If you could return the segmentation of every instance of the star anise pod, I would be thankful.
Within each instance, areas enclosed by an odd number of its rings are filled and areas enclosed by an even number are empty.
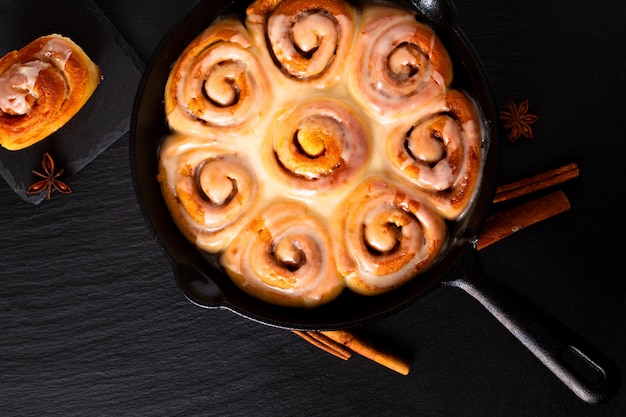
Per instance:
[[[63,194],[71,194],[72,192],[71,188],[65,183],[58,179],[63,173],[65,169],[61,169],[56,173],[54,173],[55,167],[54,161],[47,151],[43,156],[41,161],[41,165],[44,172],[42,173],[32,169],[32,173],[37,176],[43,178],[43,180],[38,181],[29,186],[25,193],[31,195],[46,191],[46,200],[50,199],[53,189]]]
[[[505,129],[508,131],[508,138],[510,142],[515,142],[522,136],[526,138],[533,138],[532,125],[538,120],[538,116],[534,114],[528,113],[529,104],[527,99],[518,105],[513,100],[509,98],[506,102],[504,110],[500,111],[499,115],[500,119],[504,124]]]

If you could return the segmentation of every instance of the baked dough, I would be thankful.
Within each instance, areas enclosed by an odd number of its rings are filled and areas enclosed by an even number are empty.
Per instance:
[[[441,102],[443,95],[453,80],[453,68],[448,52],[432,28],[417,21],[414,15],[404,10],[388,6],[372,4],[363,8],[361,24],[349,65],[348,84],[351,92],[360,105],[371,112],[372,117],[393,122],[404,116],[412,116],[428,113],[433,106]]]
[[[100,68],[85,54],[84,50],[69,38],[56,34],[38,38],[18,51],[12,51],[0,59],[0,145],[9,150],[20,150],[40,141],[56,131],[68,122],[84,105],[91,96],[102,79]]]
[[[336,83],[348,69],[345,65],[356,33],[355,28],[358,16],[357,10],[345,0],[258,0],[248,7],[246,14],[246,25],[258,46],[264,59],[264,69],[272,76],[272,80],[283,88],[301,89],[303,85],[324,89]]]
[[[226,249],[221,258],[228,273],[235,283],[242,289],[253,296],[274,304],[295,307],[311,307],[326,303],[334,299],[344,288],[343,279],[337,274],[331,238],[324,219],[312,213],[302,203],[277,201],[263,208]]]
[[[220,252],[246,224],[252,214],[262,190],[250,161],[246,156],[231,146],[208,141],[195,137],[180,134],[168,137],[161,146],[158,178],[165,201],[175,222],[187,239],[203,250],[212,253]]]
[[[480,116],[473,101],[464,93],[455,89],[449,89],[444,96],[445,105],[440,111],[432,113],[420,119],[399,124],[386,139],[387,155],[396,170],[422,192],[439,213],[448,219],[453,220],[459,217],[471,203],[481,174],[481,163],[482,141]]]
[[[349,195],[334,214],[337,218],[335,225],[335,246],[337,253],[337,266],[349,289],[364,295],[374,295],[384,293],[400,286],[427,269],[437,257],[446,240],[446,225],[442,218],[432,209],[421,195],[408,187],[392,183],[381,177],[372,177],[363,182],[353,193]]]
[[[221,135],[230,134],[241,135],[254,130],[258,122],[267,116],[267,111],[271,106],[272,93],[270,84],[264,72],[260,61],[252,44],[252,39],[243,24],[238,19],[228,18],[217,22],[206,29],[188,45],[174,65],[167,80],[164,105],[169,126],[174,131],[191,135]]]
[[[371,133],[366,119],[343,101],[326,97],[319,97],[314,99],[293,102],[284,106],[282,111],[278,113],[273,124],[269,126],[265,146],[266,153],[263,161],[269,174],[283,190],[284,195],[300,197],[310,197],[321,194],[326,199],[339,198],[346,187],[353,187],[367,168],[371,153]]]

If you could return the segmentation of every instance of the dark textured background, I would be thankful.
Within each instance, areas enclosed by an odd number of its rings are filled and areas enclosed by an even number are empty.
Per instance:
[[[626,393],[623,387],[612,401],[602,406],[588,406],[576,398],[474,301],[456,289],[442,288],[388,319],[360,329],[364,334],[413,359],[409,377],[400,376],[356,355],[345,363],[315,348],[288,332],[259,325],[225,311],[203,310],[186,302],[176,288],[170,266],[149,233],[139,211],[130,177],[127,136],[121,138],[69,181],[75,193],[34,206],[23,201],[2,181],[0,190],[0,416],[198,416],[265,415],[332,416],[359,415],[480,416],[626,416]],[[507,98],[530,101],[531,111],[539,115],[534,139],[521,139],[514,144],[502,141],[501,182],[528,176],[572,161],[580,164],[581,177],[562,187],[572,202],[571,211],[519,233],[479,253],[487,272],[510,284],[614,360],[626,373],[626,290],[623,255],[626,246],[624,213],[624,95],[626,91],[626,5],[620,2],[468,1],[456,1],[460,22],[489,72],[499,108]],[[165,33],[194,2],[154,0],[98,0],[99,6],[142,60],[147,60]]]

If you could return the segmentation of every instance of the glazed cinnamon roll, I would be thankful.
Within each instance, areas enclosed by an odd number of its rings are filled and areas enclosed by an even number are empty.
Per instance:
[[[248,8],[246,24],[253,34],[258,45],[265,46],[264,50],[269,54],[272,66],[280,70],[286,78],[301,83],[310,83],[324,88],[339,79],[344,68],[347,55],[350,49],[354,33],[354,25],[356,10],[348,3],[342,0],[333,1],[321,0],[257,0]]]
[[[256,54],[247,30],[239,20],[232,18],[214,23],[187,46],[172,68],[166,85],[165,96],[165,112],[170,128],[181,133],[199,135],[211,135],[234,131],[240,134],[254,129],[257,122],[263,118],[271,107],[271,87]]]
[[[38,38],[20,50],[11,52],[0,59],[0,145],[9,150],[20,150],[40,141],[56,131],[68,122],[84,105],[92,95],[102,78],[101,70],[86,54],[83,49],[69,38],[56,34]]]
[[[175,222],[187,239],[195,244],[201,249],[211,253],[216,253],[223,249],[245,224],[246,220],[252,215],[260,189],[254,170],[247,158],[235,150],[214,142],[207,142],[184,135],[177,135],[166,138],[160,151],[158,179],[169,210]]]
[[[221,258],[221,262],[236,285],[251,295],[273,304],[296,307],[314,307],[331,301],[343,290],[344,284],[336,269],[330,236],[325,223],[307,210],[304,205],[293,202],[274,202],[261,211],[225,250]]]
[[[414,15],[404,10],[382,5],[371,5],[363,9],[359,36],[357,37],[350,63],[351,69],[348,78],[350,90],[359,103],[375,115],[394,120],[403,115],[409,114],[414,115],[427,110],[428,105],[440,105],[441,97],[452,80],[453,74],[451,61],[446,49],[432,29],[416,20]]]
[[[347,185],[354,182],[365,171],[370,155],[370,139],[367,125],[356,111],[341,100],[326,98],[316,98],[290,107],[277,117],[275,128],[270,128],[267,140],[270,144],[266,148],[268,153],[264,159],[267,169],[284,189],[286,194],[307,196],[340,190]]]
[[[449,219],[456,219],[470,203],[481,173],[481,130],[480,119],[473,102],[458,90],[449,90],[445,96],[446,102],[445,110],[425,117],[411,125],[402,125],[393,131],[387,139],[387,155],[392,164],[402,175],[427,193],[428,198],[442,215]]]
[[[354,193],[345,200],[336,212],[339,217],[335,227],[338,269],[345,278],[347,287],[358,293],[366,295],[374,295],[383,293],[398,287],[427,269],[436,258],[446,239],[446,227],[444,221],[418,194],[378,177],[372,177],[359,186]]]

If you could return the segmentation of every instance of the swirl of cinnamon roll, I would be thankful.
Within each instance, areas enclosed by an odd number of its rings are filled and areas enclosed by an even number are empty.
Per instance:
[[[223,249],[240,229],[244,227],[246,219],[251,216],[257,197],[260,193],[259,185],[252,166],[246,157],[233,150],[212,142],[206,142],[184,135],[173,135],[165,140],[160,151],[158,179],[169,210],[176,224],[188,240],[207,252],[215,253]]]
[[[318,0],[260,0],[251,5],[247,11],[247,24],[259,45],[266,45],[266,49],[276,67],[289,79],[301,82],[310,82],[322,87],[337,80],[340,76],[346,57],[349,52],[354,34],[354,25],[356,10],[348,3],[341,0],[336,1]]]
[[[391,183],[379,177],[372,177],[360,185],[340,206],[337,211],[339,218],[335,224],[338,269],[345,278],[347,287],[358,293],[366,295],[374,295],[383,293],[398,287],[429,267],[437,256],[446,239],[446,227],[444,221],[422,198],[419,194]]]
[[[473,102],[459,91],[451,89],[446,93],[446,110],[428,116],[409,126],[401,126],[391,132],[387,140],[387,155],[395,168],[427,194],[428,198],[442,215],[449,219],[456,219],[469,204],[479,179],[481,168],[481,129],[479,116]]]
[[[441,97],[453,79],[452,63],[445,47],[432,29],[416,20],[415,16],[403,10],[381,5],[372,5],[363,10],[360,35],[357,39],[351,59],[351,70],[349,76],[349,88],[358,101],[375,115],[393,119],[405,114],[413,115]]]
[[[286,188],[287,192],[303,195],[317,194],[340,189],[353,181],[365,170],[370,154],[369,134],[367,126],[355,111],[342,101],[328,98],[317,98],[305,102],[283,112],[277,119],[275,129],[270,129],[271,146],[266,147],[273,153],[264,159],[268,170]]]
[[[175,63],[168,78],[165,91],[165,113],[171,129],[180,133],[200,135],[222,134],[230,129],[240,134],[246,130],[252,131],[256,123],[264,117],[266,110],[271,107],[271,85],[266,78],[264,70],[255,52],[248,32],[239,20],[230,17],[210,26],[189,44]]]
[[[68,122],[84,105],[91,96],[102,79],[102,75],[99,68],[76,43],[69,38],[56,34],[38,38],[20,50],[11,52],[0,59],[0,145],[10,150],[20,150],[40,141],[56,131]]]
[[[222,264],[235,284],[251,295],[273,304],[296,307],[314,307],[328,302],[335,298],[344,288],[343,280],[336,270],[330,235],[323,221],[308,211],[304,205],[292,202],[274,202],[260,212],[224,251],[221,258]]]

